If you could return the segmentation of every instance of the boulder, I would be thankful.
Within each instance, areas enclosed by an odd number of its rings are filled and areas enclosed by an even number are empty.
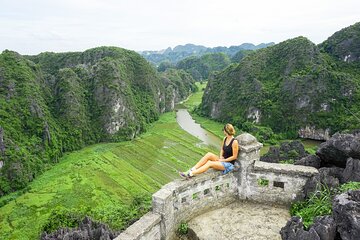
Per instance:
[[[297,160],[294,164],[294,165],[298,165],[311,166],[317,168],[317,169],[320,168],[321,161],[319,157],[315,155],[309,155],[305,157],[304,157],[299,160]]]
[[[340,235],[342,240],[356,240],[360,239],[360,190],[355,191],[351,191],[336,196],[333,201],[333,217],[337,226],[337,231]]]
[[[283,240],[290,240],[297,239],[296,237],[299,231],[303,231],[303,224],[301,218],[297,216],[293,216],[286,224],[283,228],[281,228],[280,232],[282,239]]]
[[[301,141],[292,141],[291,143],[290,141],[290,146],[292,150],[297,150],[295,151],[299,153],[299,157],[302,157],[300,158],[307,156],[307,154],[305,150],[304,146]]]
[[[320,158],[322,166],[332,166],[332,165],[344,168],[346,167],[346,162],[349,157],[360,159],[360,134],[354,133],[356,134],[344,134],[336,133],[327,141],[321,144],[319,148],[316,153]]]
[[[314,229],[320,238],[322,240],[334,240],[336,235],[336,225],[335,221],[332,216],[323,216],[315,218],[314,223],[310,228],[310,229]]]
[[[282,239],[283,240],[300,240],[307,239],[316,240],[320,240],[320,238],[314,229],[310,229],[309,231],[305,231],[303,225],[302,221],[300,217],[294,216],[287,222],[286,226],[281,229],[280,232]]]
[[[314,224],[310,227],[308,231],[304,230],[303,224],[301,218],[294,216],[287,222],[286,226],[281,229],[280,233],[283,240],[334,240],[336,233],[336,227],[334,219],[330,216],[326,216],[318,217],[314,220]]]
[[[278,163],[280,159],[280,152],[279,148],[274,146],[270,146],[268,153],[267,153],[263,156],[261,156],[260,161],[262,161],[272,163]]]
[[[343,173],[344,169],[338,167],[334,167],[328,168],[329,167],[324,167],[319,169],[320,177],[320,182],[325,185],[331,188],[335,188],[339,186],[341,184],[339,183],[344,183],[343,177]]]
[[[346,167],[343,173],[343,180],[344,182],[355,181],[360,181],[360,160],[358,159],[348,158],[347,160]]]
[[[311,197],[312,193],[319,189],[320,180],[320,176],[319,175],[315,175],[313,176],[307,180],[304,186],[303,192],[304,194],[304,198],[308,198]]]
[[[299,141],[294,141],[290,142],[285,142],[281,143],[280,147],[272,146],[269,149],[268,153],[267,153],[259,159],[261,161],[273,163],[279,163],[279,161],[284,160],[290,160],[288,159],[298,160],[306,156],[307,156],[307,154],[302,143]]]

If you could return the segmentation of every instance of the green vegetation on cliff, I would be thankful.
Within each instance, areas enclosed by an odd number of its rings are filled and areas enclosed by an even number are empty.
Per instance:
[[[156,121],[165,110],[171,110],[172,103],[184,99],[196,88],[195,82],[190,75],[180,71],[174,70],[163,78],[156,71],[145,59],[135,52],[115,47],[99,47],[82,52],[66,53],[43,53],[36,56],[22,56],[12,51],[4,51],[0,56],[0,196],[24,187],[41,173],[57,162],[59,157],[65,152],[76,150],[90,144],[106,141],[121,141],[131,139],[145,131],[150,123]]]
[[[175,103],[179,102],[185,99],[189,94],[197,91],[197,86],[193,78],[188,73],[183,70],[172,69],[168,69],[161,74],[162,81],[166,87],[166,95],[165,103],[166,101],[165,110],[168,111],[174,109]]]
[[[322,50],[328,53],[338,59],[338,60],[350,63],[351,62],[360,62],[360,47],[359,49],[360,41],[360,22],[355,24],[341,30],[335,33],[325,41],[321,44],[319,46]]]
[[[358,128],[360,124],[359,120],[360,112],[360,74],[354,65],[348,65],[344,68],[344,63],[337,60],[304,37],[298,37],[252,53],[247,56],[238,64],[231,65],[223,71],[209,79],[208,85],[204,95],[201,107],[201,113],[223,122],[232,122],[240,128],[246,131],[256,126],[253,122],[269,127],[269,134],[278,133],[284,133],[284,137],[296,137],[300,129],[310,125],[318,129],[330,129],[332,133],[342,130]],[[356,32],[360,32],[359,26]]]
[[[251,50],[241,50],[237,53],[230,59],[230,57],[224,53],[208,53],[204,55],[200,56],[191,56],[184,59],[180,61],[175,65],[172,64],[168,61],[161,62],[158,68],[158,72],[163,72],[169,69],[180,69],[185,71],[190,74],[195,80],[200,81],[204,81],[208,79],[211,75],[219,71],[221,71],[231,64],[232,62],[237,63],[241,61],[244,57],[252,52]]]
[[[209,75],[214,72],[222,70],[226,67],[231,63],[230,58],[226,54],[222,53],[212,53],[210,54],[206,54],[200,57],[194,57],[196,56],[186,58],[181,61],[177,63],[176,68],[182,69],[191,74],[194,79],[199,81],[208,79]]]
[[[201,158],[202,154],[215,149],[202,148],[198,147],[199,140],[182,130],[176,122],[175,113],[171,112],[160,116],[159,120],[150,127],[148,131],[132,141],[117,143],[98,144],[67,154],[61,158],[59,163],[33,181],[23,193],[13,194],[0,198],[0,239],[36,239],[44,226],[49,229],[56,224],[53,218],[59,215],[73,213],[73,216],[81,215],[89,215],[94,219],[108,224],[115,229],[123,229],[135,219],[140,217],[150,206],[150,196],[163,185],[179,177],[176,170],[186,170]]]

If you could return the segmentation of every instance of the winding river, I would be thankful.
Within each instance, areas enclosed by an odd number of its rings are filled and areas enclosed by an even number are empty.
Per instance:
[[[187,109],[178,109],[176,113],[176,118],[178,123],[182,129],[201,140],[204,144],[213,146],[219,149],[220,149],[221,140],[216,136],[210,132],[204,129],[197,123],[192,118]]]
[[[204,129],[197,123],[192,118],[187,109],[182,109],[182,108],[177,110],[176,114],[176,118],[178,123],[182,129],[201,140],[203,144],[210,145],[215,147],[220,150],[221,140],[219,138],[210,132]],[[312,140],[306,139],[302,139],[301,141],[304,145],[306,147],[312,147],[319,146],[322,141]],[[270,146],[266,146],[261,149],[261,155],[266,154],[264,153],[268,152]]]

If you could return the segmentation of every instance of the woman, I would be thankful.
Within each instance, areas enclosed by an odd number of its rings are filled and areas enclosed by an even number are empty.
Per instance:
[[[223,129],[223,131],[226,137],[225,137],[221,147],[220,156],[214,154],[209,152],[203,157],[201,159],[196,165],[186,172],[179,172],[180,176],[186,179],[191,178],[192,176],[200,174],[207,171],[210,167],[216,170],[222,170],[224,174],[230,172],[234,167],[234,163],[237,158],[238,154],[238,142],[234,137],[235,131],[234,127],[230,124],[226,124]]]

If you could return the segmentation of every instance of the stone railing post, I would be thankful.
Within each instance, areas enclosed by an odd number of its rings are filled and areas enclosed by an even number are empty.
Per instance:
[[[175,185],[175,182],[170,182],[152,196],[152,212],[161,215],[160,231],[161,239],[163,240],[168,239],[168,236],[171,235],[171,231],[173,231],[174,227],[173,225],[175,221],[174,217],[173,198],[173,191],[170,189],[173,189]]]
[[[249,175],[253,170],[255,161],[258,161],[260,158],[260,148],[264,145],[258,142],[256,138],[250,134],[244,133],[236,137],[239,144],[239,153],[237,161],[238,161],[240,165],[240,169],[237,176],[238,178],[238,193],[240,199],[246,199],[251,190],[250,189]]]

